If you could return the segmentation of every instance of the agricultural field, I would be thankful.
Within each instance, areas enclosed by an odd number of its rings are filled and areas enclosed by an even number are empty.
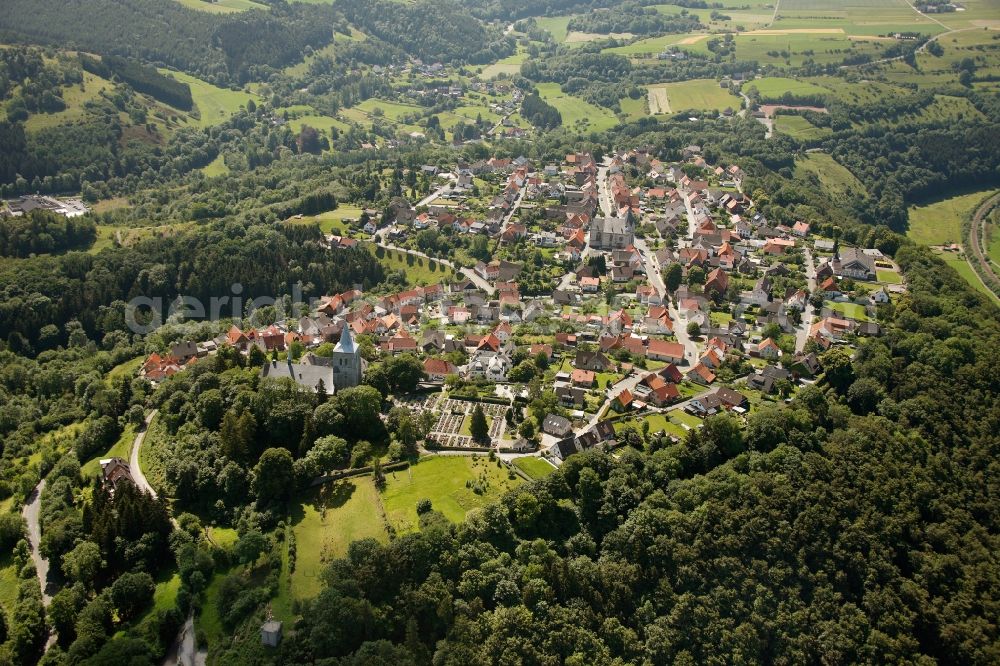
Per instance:
[[[251,9],[256,9],[269,10],[268,5],[255,2],[251,0],[214,0],[211,2],[204,0],[176,0],[181,4],[189,8],[212,13],[230,13],[244,11]]]
[[[533,479],[544,478],[556,470],[551,464],[542,458],[530,456],[515,458],[512,462],[513,465]]]
[[[961,243],[961,231],[963,222],[969,218],[976,207],[980,203],[989,195],[991,191],[975,191],[953,196],[933,203],[909,206],[909,228],[906,235],[919,244],[936,246],[951,243]]]
[[[192,117],[192,121],[199,126],[205,127],[222,122],[238,111],[240,107],[246,106],[248,101],[258,96],[241,90],[233,90],[217,87],[193,76],[180,72],[159,68],[160,73],[175,79],[190,86],[193,100],[198,112],[198,118]]]
[[[789,93],[796,95],[824,95],[829,94],[829,90],[809,81],[782,77],[767,77],[747,82],[743,87],[743,91],[747,92],[752,88],[757,90],[762,101],[779,101],[784,94]]]
[[[837,162],[828,153],[811,152],[797,158],[795,164],[795,175],[800,178],[811,176],[818,178],[821,187],[828,192],[835,195],[843,195],[853,192],[864,192],[866,188],[848,169]]]
[[[415,530],[419,524],[415,504],[422,499],[430,499],[433,507],[452,522],[461,522],[471,510],[484,506],[521,482],[519,477],[509,478],[512,474],[485,456],[431,456],[406,469],[387,473],[387,486],[381,496],[387,521],[400,533]]]
[[[344,221],[349,219],[358,220],[364,211],[358,206],[346,205],[340,205],[335,210],[317,214],[312,216],[304,216],[300,218],[295,218],[285,221],[289,224],[306,224],[317,223],[325,234],[349,235],[350,230],[348,224]]]
[[[398,121],[407,116],[412,115],[420,116],[424,114],[425,108],[415,105],[396,102],[372,98],[364,101],[352,108],[359,110],[370,116],[374,116],[378,115],[377,109],[381,111],[385,118]]]
[[[491,79],[495,78],[501,74],[513,75],[519,73],[521,68],[521,64],[525,61],[528,53],[521,51],[482,68],[479,73],[479,77],[485,79]]]
[[[797,115],[779,114],[774,116],[774,130],[792,137],[796,139],[805,141],[822,139],[832,134],[832,130],[827,127],[818,127],[809,122],[806,118]]]
[[[774,29],[837,28],[850,35],[865,36],[891,35],[896,32],[922,32],[926,34],[934,34],[947,29],[932,17],[922,15],[900,0],[873,0],[869,2],[862,0],[782,0],[776,14]]]
[[[654,101],[657,108],[657,113],[674,113],[686,110],[707,110],[721,111],[729,108],[737,111],[741,106],[741,99],[720,86],[719,82],[712,79],[696,79],[687,81],[659,84],[649,86],[649,97],[650,111],[654,112]],[[664,94],[667,100],[665,110],[663,106],[663,98]]]
[[[654,56],[672,46],[684,46],[689,47],[700,43],[708,39],[711,35],[704,33],[689,33],[685,34],[670,34],[638,40],[628,45],[607,48],[601,52],[635,57],[648,56]]]
[[[618,125],[618,119],[610,110],[594,105],[579,98],[563,93],[558,83],[542,83],[537,85],[540,96],[548,103],[555,107],[561,114],[563,127],[581,132],[602,131]]]

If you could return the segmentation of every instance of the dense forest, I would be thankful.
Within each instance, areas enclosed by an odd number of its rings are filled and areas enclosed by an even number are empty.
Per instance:
[[[443,62],[480,64],[495,61],[513,53],[514,47],[513,39],[504,37],[500,30],[486,26],[472,16],[459,3],[448,0],[419,0],[414,3],[401,4],[386,0],[342,0],[336,6],[352,22],[366,32],[389,44],[397,46],[411,55],[429,62]]]
[[[337,14],[330,5],[295,3],[274,3],[269,10],[224,14],[206,13],[185,7],[180,3],[155,0],[132,0],[126,3],[109,0],[9,0],[0,14],[0,41],[17,43],[29,40],[108,55],[135,58],[187,71],[220,85],[265,77],[274,70],[299,60],[306,46],[317,48],[330,43]]]
[[[359,284],[367,288],[384,279],[382,269],[372,255],[364,249],[330,250],[319,245],[319,228],[218,223],[189,233],[145,240],[130,248],[109,248],[95,255],[73,252],[60,256],[45,256],[5,265],[0,268],[0,283],[4,284],[0,314],[0,336],[23,353],[36,345],[38,352],[65,342],[64,324],[77,320],[88,335],[98,339],[116,330],[128,333],[125,318],[125,302],[137,295],[161,300],[164,310],[179,295],[194,297],[207,304],[212,297],[230,294],[232,285],[239,284],[247,298],[289,295],[293,284],[302,283],[304,299],[345,290]]]
[[[557,109],[543,100],[535,91],[523,98],[521,108],[521,115],[537,128],[542,129],[553,129],[562,123],[561,115]]]
[[[32,254],[40,254],[55,253],[73,249],[83,249],[89,247],[96,238],[96,227],[92,219],[84,219],[70,218],[44,210],[35,210],[27,215],[16,217],[0,217],[0,257],[26,257]]]
[[[666,15],[651,7],[645,7],[639,2],[633,0],[628,2],[624,2],[609,9],[596,10],[588,14],[574,16],[567,25],[568,30],[602,34],[619,33],[630,33],[636,35],[646,35],[690,32],[703,27],[697,16],[676,14]]]

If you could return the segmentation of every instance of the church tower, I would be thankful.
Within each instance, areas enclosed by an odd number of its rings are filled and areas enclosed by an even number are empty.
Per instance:
[[[333,372],[335,389],[339,390],[361,384],[363,369],[363,361],[360,354],[360,350],[352,338],[350,325],[344,321],[340,339],[333,352]]]

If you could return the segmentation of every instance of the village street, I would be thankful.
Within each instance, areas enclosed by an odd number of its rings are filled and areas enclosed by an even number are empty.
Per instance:
[[[796,331],[796,337],[795,352],[802,352],[808,339],[811,324],[814,312],[814,308],[809,299],[806,303],[802,316],[801,321]],[[817,286],[816,279],[816,269],[810,249],[804,248],[805,266],[805,272],[808,282],[808,291],[810,296],[814,294]]]

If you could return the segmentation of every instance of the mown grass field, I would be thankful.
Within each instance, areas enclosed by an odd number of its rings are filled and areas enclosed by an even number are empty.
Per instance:
[[[484,506],[521,482],[519,478],[510,479],[508,471],[491,461],[485,456],[434,456],[426,458],[404,470],[392,472],[387,475],[387,486],[381,497],[385,512],[389,521],[398,532],[412,531],[418,527],[416,503],[423,498],[431,500],[433,508],[453,522],[461,522],[471,510]],[[478,494],[466,483],[478,481],[486,488],[482,494]]]
[[[540,29],[548,31],[557,43],[561,43],[566,40],[568,32],[567,26],[572,17],[568,16],[544,17],[536,18],[536,23]]]
[[[785,77],[766,77],[748,82],[744,86],[744,92],[748,92],[749,89],[754,88],[759,92],[762,101],[779,101],[783,94],[790,93],[796,95],[821,95],[830,94],[829,90],[813,82]]]
[[[967,282],[975,289],[991,298],[995,302],[1000,304],[1000,299],[985,286],[969,264],[963,252],[936,252],[937,256],[950,266]]]
[[[181,4],[189,8],[212,13],[229,13],[245,11],[249,9],[258,9],[269,10],[268,5],[255,2],[251,0],[217,0],[213,2],[207,2],[204,0],[177,0]]]
[[[527,456],[513,459],[513,464],[519,469],[533,479],[544,478],[556,470],[550,463],[539,457]]]
[[[484,79],[490,79],[495,78],[501,74],[513,75],[520,72],[521,64],[526,60],[528,53],[521,51],[482,68],[479,73],[479,76]]]
[[[451,268],[428,258],[420,257],[398,250],[384,249],[380,258],[376,252],[377,246],[371,244],[367,244],[387,272],[400,270],[405,273],[408,285],[424,285],[435,284],[444,280],[451,275]]]
[[[866,188],[847,168],[839,164],[833,157],[826,153],[813,152],[804,154],[796,159],[795,166],[795,174],[799,177],[813,175],[817,177],[822,188],[832,194],[841,195],[853,192],[864,192]]]
[[[380,511],[378,493],[370,476],[364,476],[325,485],[307,493],[300,503],[293,505],[289,519],[289,523],[296,542],[296,566],[290,577],[290,594],[297,599],[313,598],[322,588],[320,575],[330,561],[345,555],[351,542],[365,538],[373,538],[384,543],[388,537]]]
[[[927,245],[941,245],[951,243],[961,243],[961,228],[964,221],[969,218],[977,205],[989,195],[991,190],[970,192],[949,197],[939,201],[921,205],[909,206],[909,228],[906,235],[917,243]]]
[[[695,79],[693,80],[652,85],[649,90],[661,89],[665,90],[669,105],[669,112],[674,113],[685,110],[720,111],[730,108],[737,111],[741,106],[741,99],[720,86],[718,81],[711,79]]]
[[[259,100],[258,96],[241,90],[232,90],[215,86],[193,76],[180,72],[167,70],[160,68],[160,72],[190,86],[193,100],[198,112],[198,118],[191,117],[193,123],[203,127],[213,125],[222,122],[235,113],[251,99]]]
[[[818,127],[809,122],[806,118],[796,115],[779,114],[774,117],[774,130],[797,139],[805,141],[821,139],[832,134],[832,130],[827,127]]]
[[[562,126],[568,129],[584,132],[606,130],[618,124],[618,119],[610,110],[594,105],[579,98],[563,93],[557,83],[542,83],[537,85],[539,95],[548,103],[555,107],[560,113],[562,117]]]
[[[344,220],[351,219],[358,220],[364,211],[359,206],[343,205],[334,210],[311,216],[304,216],[303,218],[287,220],[288,224],[306,224],[317,223],[322,231],[327,234],[332,233],[339,235],[348,235],[350,229]]]

